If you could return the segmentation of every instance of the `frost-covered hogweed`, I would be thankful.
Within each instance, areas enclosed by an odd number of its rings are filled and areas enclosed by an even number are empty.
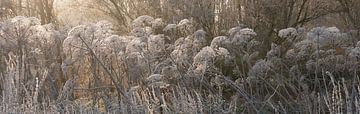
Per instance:
[[[30,30],[31,36],[29,36],[29,43],[32,43],[34,46],[47,45],[47,47],[49,47],[54,45],[58,42],[55,41],[59,41],[56,39],[60,39],[60,34],[59,32],[55,30],[54,25],[49,24],[47,25],[38,25],[30,27]]]
[[[356,60],[360,60],[360,41],[358,42],[357,43],[357,44],[355,48],[351,49],[351,51],[349,55],[352,59]]]
[[[308,32],[307,37],[308,39],[313,41],[318,44],[321,48],[325,47],[343,45],[341,46],[346,46],[350,44],[351,39],[347,33],[342,33],[338,28],[334,27],[327,27],[329,28],[323,27],[317,27],[312,29]]]
[[[232,38],[236,35],[234,34],[236,34],[243,28],[239,27],[235,27],[228,30],[228,36]]]
[[[80,25],[73,28],[68,32],[68,36],[67,37],[63,42],[63,50],[67,56],[68,57],[75,59],[81,56],[82,56],[88,52],[86,48],[88,48],[87,46],[92,49],[96,49],[100,47],[101,47],[103,40],[108,40],[110,39],[105,39],[112,36],[113,35],[112,24],[106,21],[100,21],[100,22],[93,24],[95,23],[84,25]]]
[[[302,61],[305,60],[311,56],[311,55],[316,49],[314,42],[310,40],[303,40],[303,41],[296,43],[293,49],[294,49],[294,51],[296,54],[296,59],[294,60],[298,61]]]
[[[252,40],[247,44],[247,48],[248,52],[252,53],[258,51],[260,51],[262,47],[262,43],[256,40]]]
[[[53,50],[47,52],[51,52],[55,53],[55,49],[53,47],[59,43],[63,40],[63,37],[61,33],[55,29],[55,25],[51,24],[49,24],[41,25],[40,20],[36,18],[32,17],[26,17],[18,16],[13,18],[12,18],[1,23],[0,32],[0,47],[5,50],[2,51],[9,51],[19,45],[18,43],[21,42],[20,46],[26,44],[29,50],[38,50],[36,54],[40,54],[46,50]]]
[[[145,50],[147,46],[147,42],[145,42],[140,38],[135,38],[133,39],[127,44],[125,53],[139,52],[143,53]]]
[[[165,49],[165,36],[162,34],[158,35],[151,35],[148,40],[148,49],[150,53],[156,56],[160,56]]]
[[[125,53],[127,44],[132,40],[132,37],[120,36],[116,35],[112,35],[112,36],[106,38],[101,41],[99,46],[94,49],[97,51],[98,51],[103,54],[112,54]]]
[[[42,32],[46,31],[45,28],[41,30],[40,31],[40,27],[44,27],[41,24],[39,19],[33,17],[29,17],[29,18],[21,16],[17,16],[17,17],[12,18],[1,23],[0,34],[2,38],[0,39],[5,40],[7,40],[7,42],[12,43],[18,43],[14,41],[17,40],[19,40],[15,38],[20,36],[15,36],[17,35],[26,34],[23,36],[30,36],[33,34],[37,34],[38,32]],[[30,39],[20,39],[26,41]],[[38,31],[34,31],[38,28],[39,28]],[[19,37],[22,38],[24,37]],[[31,28],[33,29],[30,29]]]
[[[194,30],[193,26],[191,21],[187,19],[184,19],[180,21],[177,25],[177,27],[181,34],[184,36],[190,35]]]
[[[263,60],[258,60],[260,61],[256,62],[256,64],[250,69],[248,74],[251,79],[257,79],[259,77],[264,78],[270,76],[270,75],[273,71],[272,72],[272,68],[276,67],[269,61]]]
[[[168,26],[167,24],[163,30],[165,32],[176,32],[177,25],[175,24],[168,24]]]
[[[212,48],[225,47],[229,44],[230,44],[230,41],[228,37],[224,36],[219,36],[217,37],[216,37],[212,40],[210,45]]]
[[[9,20],[10,22],[11,23],[19,29],[28,29],[30,26],[41,25],[41,21],[38,19],[34,17],[28,17],[18,16],[13,18],[12,18]]]
[[[203,47],[206,46],[206,32],[203,30],[198,30],[194,32],[193,37],[193,41],[194,47],[198,48],[196,49],[199,50]]]
[[[293,37],[297,36],[298,34],[297,30],[294,28],[286,28],[288,29],[283,29],[279,31],[278,36],[282,38],[286,38]]]
[[[229,51],[225,48],[219,47],[221,48],[215,49],[215,50],[217,57],[216,55],[216,60],[222,60],[229,61],[227,60],[232,59]]]
[[[162,31],[166,25],[162,19],[160,18],[158,18],[154,20],[151,22],[151,28],[153,28],[154,32],[159,33],[163,32]]]
[[[271,46],[271,50],[267,52],[267,58],[269,59],[275,57],[280,57],[281,51],[281,46],[279,46],[273,43]]]
[[[141,28],[137,27],[137,28],[132,29],[130,33],[130,35],[137,37],[148,37],[149,34],[147,32],[145,28]]]
[[[198,53],[194,56],[194,60],[193,65],[196,66],[202,64],[213,62],[216,56],[216,53],[214,49],[208,46],[203,48],[202,48],[199,53]]]
[[[136,19],[132,21],[132,27],[135,28],[139,27],[141,28],[147,26],[151,26],[152,23],[155,19],[153,17],[146,15],[142,15],[144,16],[140,16],[136,18]]]
[[[253,39],[257,34],[254,31],[254,30],[247,28],[245,28],[240,30],[233,36],[235,37],[231,38],[231,43],[234,45],[239,46],[245,48],[246,48],[247,43]]]
[[[303,28],[288,28],[278,31],[276,39],[280,37],[283,42],[262,41],[258,39],[257,34],[254,30],[243,26],[235,27],[228,30],[221,30],[221,36],[216,36],[210,41],[210,32],[205,29],[195,28],[195,19],[185,19],[175,24],[166,24],[164,19],[143,15],[131,22],[131,31],[122,35],[116,34],[111,23],[106,21],[81,25],[72,28],[65,34],[57,31],[55,26],[51,24],[41,25],[39,20],[35,18],[17,17],[0,23],[0,48],[6,47],[5,45],[12,44],[16,45],[16,39],[3,39],[7,34],[26,29],[26,43],[29,48],[22,60],[32,60],[31,55],[43,54],[45,48],[40,48],[45,46],[50,48],[62,41],[62,46],[57,47],[63,52],[58,55],[62,63],[53,62],[59,66],[51,65],[49,69],[54,74],[61,72],[68,78],[68,74],[74,75],[76,79],[84,82],[75,81],[76,85],[91,89],[103,86],[93,83],[96,81],[112,88],[113,84],[121,87],[114,92],[110,89],[110,97],[117,91],[124,90],[124,98],[129,97],[131,101],[128,105],[134,108],[151,106],[148,110],[158,110],[157,108],[149,109],[153,107],[161,107],[160,112],[169,113],[179,107],[195,107],[202,107],[199,113],[209,113],[203,111],[206,99],[203,99],[204,93],[210,96],[218,94],[222,97],[216,98],[221,102],[226,101],[228,97],[241,99],[233,101],[230,107],[236,107],[237,102],[244,103],[249,103],[247,99],[242,99],[244,95],[251,90],[251,95],[264,92],[276,98],[281,94],[288,98],[287,93],[283,94],[283,89],[292,89],[290,94],[302,94],[307,91],[305,86],[312,84],[315,78],[323,78],[321,74],[325,72],[336,75],[335,79],[341,79],[358,72],[360,53],[360,41],[354,37],[354,33],[345,33],[334,27],[319,27],[311,29],[307,34]],[[35,83],[39,75],[31,65],[34,63],[39,66],[49,68],[47,64],[31,62],[30,74],[34,76]],[[328,84],[328,78],[324,77],[319,84]],[[230,112],[224,107],[216,105],[223,112]],[[271,49],[262,49],[268,45],[271,45]],[[252,81],[261,81],[267,83],[252,83]],[[264,99],[259,95],[254,100]],[[66,39],[56,39],[64,35]],[[111,82],[109,77],[114,78],[115,82]],[[292,82],[296,82],[296,86],[291,86]],[[1,63],[0,70],[5,69]],[[189,92],[182,87],[191,89]],[[106,95],[102,100],[108,100]],[[6,74],[5,78],[12,78]],[[275,90],[280,93],[273,94]],[[101,79],[96,80],[96,75]],[[8,60],[4,56],[2,60]],[[76,95],[74,102],[78,100]],[[249,82],[244,81],[249,78]],[[52,59],[53,55],[48,57]],[[193,99],[193,96],[199,97]]]

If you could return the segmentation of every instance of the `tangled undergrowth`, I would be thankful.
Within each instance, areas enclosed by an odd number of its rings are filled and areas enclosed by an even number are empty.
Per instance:
[[[139,17],[132,22],[132,31],[126,35],[118,35],[113,31],[111,23],[104,21],[96,23],[76,26],[68,30],[57,29],[53,24],[41,25],[37,18],[16,17],[0,23],[0,57],[0,82],[0,112],[9,113],[29,112],[38,113],[84,113],[88,112],[131,113],[360,113],[360,103],[359,67],[360,49],[360,37],[353,32],[343,32],[335,27],[316,27],[305,33],[304,28],[288,28],[278,31],[277,41],[273,43],[267,53],[263,53],[261,46],[265,38],[257,37],[257,33],[250,28],[235,27],[229,30],[225,36],[218,36],[214,38],[207,38],[207,32],[201,29],[196,30],[191,20],[185,19],[176,24],[167,24],[160,19],[145,15]]]

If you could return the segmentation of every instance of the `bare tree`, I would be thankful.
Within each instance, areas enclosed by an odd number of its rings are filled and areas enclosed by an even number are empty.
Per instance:
[[[359,30],[360,28],[360,11],[359,13],[360,7],[360,1],[356,0],[335,0],[340,3],[340,10],[342,13],[344,19],[347,25],[351,27],[352,28]]]
[[[4,20],[12,16],[16,15],[16,14],[15,10],[16,11],[14,7],[14,3],[10,0],[3,0],[1,1],[0,2],[0,10],[1,20]]]
[[[55,22],[54,18],[53,9],[53,4],[54,0],[36,0],[36,4],[38,12],[39,17],[40,17],[42,25],[43,24],[51,23]]]
[[[2,20],[4,20],[8,18],[21,15],[22,16],[27,16],[38,17],[41,19],[41,23],[44,24],[50,23],[54,23],[56,22],[54,17],[53,8],[53,1],[55,0],[4,0],[0,1],[0,12]]]
[[[246,11],[244,11],[245,15],[243,17],[243,23],[247,24],[256,31],[261,31],[261,33],[257,36],[261,38],[264,47],[261,55],[265,55],[265,54],[271,46],[271,43],[274,42],[280,44],[282,40],[279,40],[277,36],[277,31],[283,28],[305,26],[307,23],[329,14],[335,12],[334,8],[329,5],[327,1],[313,0],[253,0],[241,0],[242,5]]]

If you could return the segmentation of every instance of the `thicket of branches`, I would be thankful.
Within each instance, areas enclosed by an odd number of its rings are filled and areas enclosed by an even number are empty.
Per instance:
[[[106,0],[99,2],[99,9],[115,17],[116,22],[102,21],[65,28],[59,27],[52,18],[43,18],[43,14],[33,13],[33,15],[18,13],[27,8],[20,3],[18,8],[3,3],[19,3],[12,0],[4,0],[1,5],[0,13],[7,14],[1,17],[0,30],[0,113],[98,113],[102,112],[117,113],[360,113],[360,83],[359,75],[360,43],[357,6],[359,2],[352,0],[340,0],[331,2],[300,0],[290,0],[285,2],[281,0],[263,1],[207,1],[191,0],[186,2],[181,0],[125,1]],[[337,21],[347,23],[340,29],[333,27],[315,27],[318,22],[329,17],[331,21]],[[136,6],[148,7],[152,10],[135,9]],[[334,20],[330,18],[335,15],[343,20]],[[16,15],[25,15],[34,17],[15,16]],[[122,9],[126,5],[129,9]]]

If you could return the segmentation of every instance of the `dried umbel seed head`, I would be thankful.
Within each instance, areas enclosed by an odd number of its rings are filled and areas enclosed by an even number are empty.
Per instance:
[[[254,31],[253,29],[246,28],[242,29],[238,32],[235,34],[234,39],[233,37],[231,43],[235,45],[244,45],[248,43],[250,41],[257,35]]]
[[[137,37],[146,37],[147,35],[146,30],[144,28],[140,28],[139,27],[132,29],[132,31],[130,33],[130,35]]]
[[[360,41],[358,41],[356,45],[356,47],[360,48]]]
[[[215,37],[212,41],[210,46],[213,48],[224,47],[228,45],[229,43],[230,45],[230,39],[229,41],[228,37],[224,36],[217,36],[219,37]]]
[[[176,31],[177,25],[175,24],[168,24],[168,26],[167,24],[163,30],[165,32],[167,32]]]
[[[134,21],[133,19],[132,26],[132,28],[142,28],[147,26],[151,26],[153,21],[154,21],[154,18],[150,16],[146,15],[141,16],[137,17]]]
[[[352,49],[351,50],[349,56],[353,59],[355,60],[359,60],[360,58],[360,47],[356,47]]]
[[[251,40],[247,45],[247,50],[250,52],[260,51],[262,47],[262,43],[256,40]]]
[[[234,34],[236,34],[243,28],[239,27],[233,27],[235,28],[231,28],[228,32],[229,37],[232,38],[236,35]]]
[[[334,27],[327,27],[329,28],[323,27],[315,27],[317,28],[313,28],[309,33],[308,31],[307,37],[310,41],[311,40],[317,44],[315,45],[319,45],[320,48],[326,48],[330,46],[334,46],[339,45],[343,46],[350,45],[352,40],[351,41],[351,37],[349,34],[340,32],[340,31],[338,28]]]
[[[17,17],[12,18],[8,21],[11,23],[16,26],[17,29],[26,29],[31,26],[40,25],[41,25],[41,21],[38,19],[34,17],[29,17],[29,18],[21,16],[17,16]]]
[[[194,66],[198,65],[199,64],[203,64],[207,62],[211,62],[215,59],[216,55],[216,53],[214,49],[208,46],[203,48],[202,48],[199,53],[196,54],[194,58],[194,63],[193,61]]]
[[[279,31],[278,36],[282,38],[286,38],[293,37],[297,36],[298,34],[297,30],[294,28],[286,28],[288,29],[283,29]]]
[[[248,72],[249,77],[251,77],[255,79],[258,77],[267,77],[272,73],[271,69],[272,70],[273,67],[274,69],[274,65],[269,61],[263,60],[258,60],[260,61],[256,62],[254,66],[250,69],[249,74]]]
[[[193,31],[195,31],[193,25],[193,24],[190,20],[186,19],[184,19],[180,21],[177,25],[177,27],[179,31],[183,36],[187,36],[191,34],[192,34]]]
[[[149,52],[157,55],[158,56],[160,56],[161,53],[159,53],[165,50],[165,36],[161,34],[162,35],[151,35],[148,40],[148,50]]]
[[[206,32],[203,30],[199,30],[193,33],[195,34],[192,35],[193,39],[192,37],[193,41],[193,45],[196,51],[198,51],[202,48],[206,46]]]
[[[272,43],[271,48],[271,49],[267,54],[267,58],[269,59],[275,57],[279,57],[281,53],[281,46],[275,45],[277,44]]]
[[[161,18],[159,18],[155,19],[155,20],[151,22],[151,28],[155,31],[153,32],[158,33],[162,32],[162,31],[166,25]]]

